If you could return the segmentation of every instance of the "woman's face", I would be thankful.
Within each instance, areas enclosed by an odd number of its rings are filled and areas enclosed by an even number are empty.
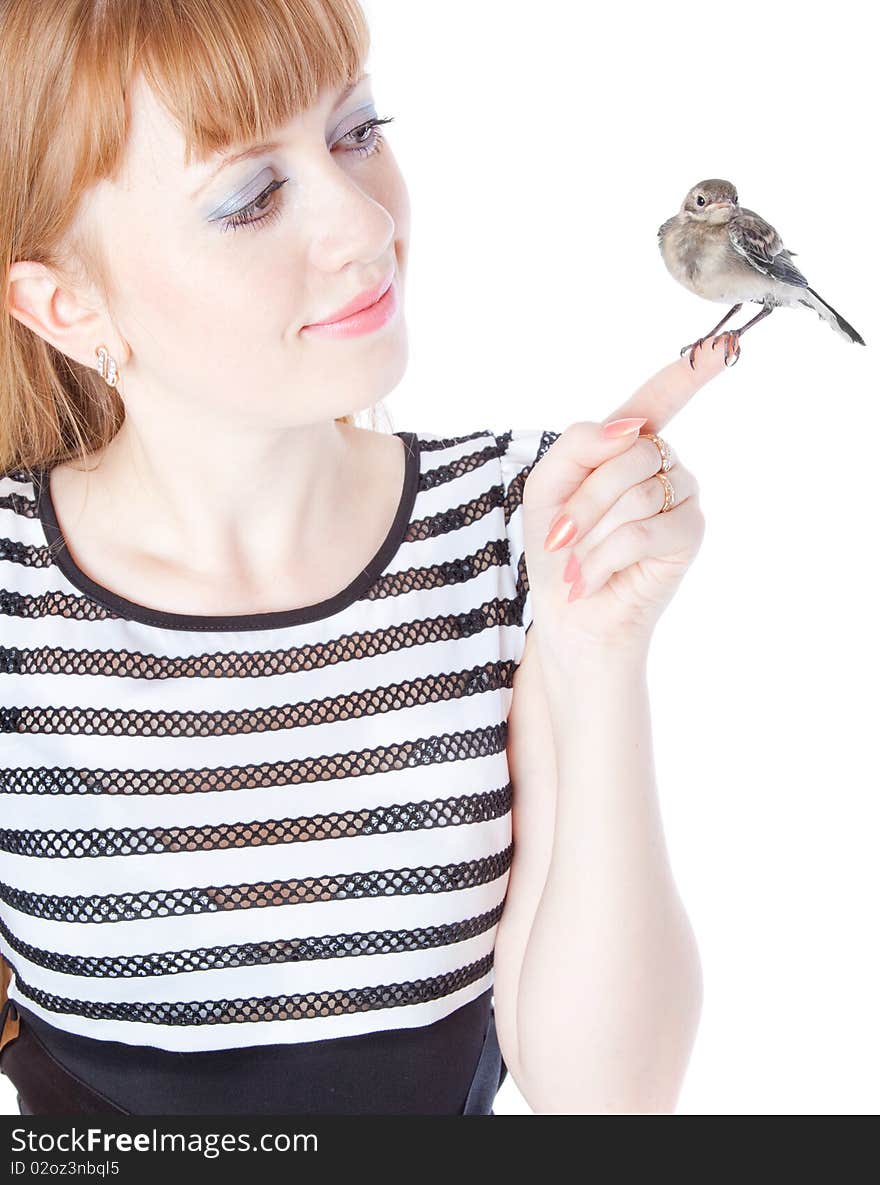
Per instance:
[[[141,78],[133,90],[131,139],[120,181],[101,183],[89,197],[85,213],[106,254],[114,285],[112,317],[131,355],[119,359],[128,414],[145,398],[153,417],[167,395],[167,412],[189,408],[250,425],[288,427],[328,420],[372,406],[398,383],[406,366],[407,342],[403,311],[403,289],[409,232],[409,203],[406,188],[382,129],[363,125],[386,114],[374,108],[368,76],[350,90],[322,91],[318,102],[279,131],[275,145],[224,165],[222,156],[184,168],[184,139]],[[305,330],[309,324],[326,319],[393,273],[397,310],[381,325],[351,337]]]

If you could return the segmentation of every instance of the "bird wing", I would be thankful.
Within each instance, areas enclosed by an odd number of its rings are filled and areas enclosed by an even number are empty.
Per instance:
[[[809,282],[791,261],[792,253],[785,249],[782,239],[775,228],[753,211],[740,207],[727,225],[732,246],[758,271],[780,281],[805,288]]]
[[[665,221],[659,228],[657,233],[658,245],[662,248],[663,242],[666,234],[677,221],[677,215],[674,215]]]

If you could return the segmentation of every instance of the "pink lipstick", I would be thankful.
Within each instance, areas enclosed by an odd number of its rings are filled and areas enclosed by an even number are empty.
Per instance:
[[[316,335],[338,338],[347,338],[375,331],[394,317],[398,304],[394,270],[388,277],[347,304],[326,319],[303,326],[302,333],[312,336]]]

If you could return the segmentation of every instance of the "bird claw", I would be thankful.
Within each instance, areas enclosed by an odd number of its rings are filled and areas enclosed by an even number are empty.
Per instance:
[[[705,338],[699,338],[694,343],[686,345],[680,349],[680,356],[683,357],[689,350],[690,352],[689,362],[691,369],[695,369],[694,360],[696,352],[707,339]]]
[[[740,356],[739,332],[735,330],[730,331],[726,331],[718,337],[713,339],[712,346],[713,351],[721,337],[724,339],[724,366],[729,367],[735,365]]]

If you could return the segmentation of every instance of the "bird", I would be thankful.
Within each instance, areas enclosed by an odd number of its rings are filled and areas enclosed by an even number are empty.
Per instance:
[[[667,269],[677,281],[699,296],[722,303],[735,302],[729,312],[709,333],[681,349],[681,356],[690,351],[690,365],[693,369],[696,350],[740,310],[744,301],[763,304],[762,310],[742,327],[724,332],[724,364],[731,367],[740,357],[740,335],[781,305],[812,308],[848,341],[866,345],[860,334],[813,289],[791,258],[798,253],[786,249],[778,231],[757,213],[739,205],[737,187],[728,180],[713,178],[701,181],[688,191],[678,212],[662,224],[658,231],[658,244]]]

